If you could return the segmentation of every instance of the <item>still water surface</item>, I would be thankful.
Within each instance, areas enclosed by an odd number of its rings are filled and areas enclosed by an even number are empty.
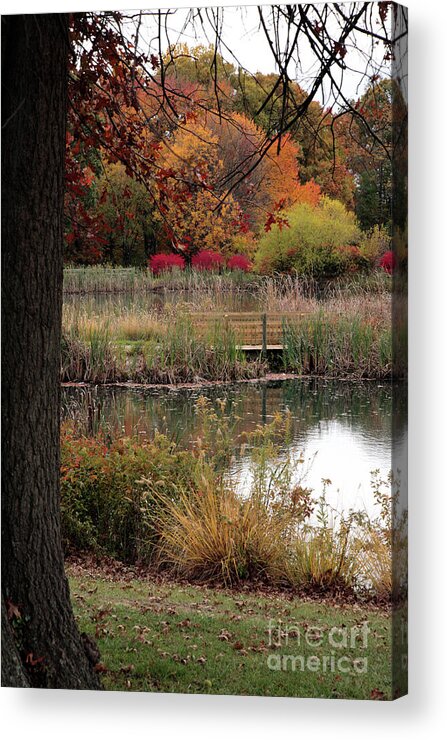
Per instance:
[[[217,410],[225,400],[225,414],[240,418],[234,425],[235,452],[229,472],[241,493],[249,488],[251,476],[249,450],[241,450],[241,434],[271,421],[277,411],[290,410],[292,422],[289,450],[296,460],[303,454],[306,463],[296,466],[296,481],[306,472],[305,485],[312,488],[316,497],[321,491],[323,478],[332,480],[327,492],[328,501],[337,509],[364,508],[373,513],[373,497],[370,483],[372,471],[379,470],[381,476],[386,477],[398,458],[405,455],[407,441],[405,387],[381,382],[356,382],[296,379],[266,383],[248,383],[196,389],[158,390],[138,388],[96,388],[96,403],[101,405],[101,418],[115,433],[153,435],[156,430],[166,434],[182,446],[189,446],[201,433],[196,404],[199,397],[206,396]],[[81,421],[86,413],[85,388],[63,387],[63,417],[74,417]]]

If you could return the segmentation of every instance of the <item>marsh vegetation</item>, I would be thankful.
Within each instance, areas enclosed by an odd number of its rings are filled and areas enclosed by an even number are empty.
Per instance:
[[[63,381],[103,383],[127,381],[170,384],[190,382],[235,380],[262,377],[273,369],[297,374],[335,377],[384,378],[393,376],[390,277],[382,273],[322,287],[313,282],[287,276],[272,278],[250,278],[244,274],[243,282],[230,275],[203,275],[192,272],[182,277],[181,290],[172,274],[157,301],[136,290],[131,299],[120,296],[124,270],[118,270],[112,281],[117,281],[116,299],[103,301],[90,297],[67,301],[64,309],[61,377]],[[241,349],[248,344],[261,349],[262,319],[266,314],[266,342],[282,349],[280,356],[269,357],[251,352],[249,356]],[[105,286],[111,279],[105,271]],[[129,281],[134,279],[136,272],[131,270]]]

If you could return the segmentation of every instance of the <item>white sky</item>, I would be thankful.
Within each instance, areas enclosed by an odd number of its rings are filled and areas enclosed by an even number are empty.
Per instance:
[[[245,6],[224,7],[222,37],[228,49],[222,49],[224,58],[237,66],[234,56],[241,65],[253,73],[259,71],[265,73],[276,71],[273,56],[260,24],[257,5]],[[371,40],[365,36],[358,35],[356,39],[357,49],[348,45],[348,52],[344,60],[357,71],[347,71],[338,77],[344,94],[349,98],[356,98],[361,95],[368,83],[364,75],[367,64],[366,60],[372,56],[372,60],[368,65],[368,74],[371,75],[377,72],[383,58],[384,49],[381,44],[371,51]],[[167,22],[167,33],[163,33],[162,46],[165,51],[169,44],[185,42],[190,46],[201,44],[208,45],[214,41],[212,27],[206,19],[206,8],[203,13],[204,29],[198,21],[193,29],[192,23],[187,24],[189,8],[170,8],[171,14]],[[305,89],[310,87],[313,77],[319,70],[319,66],[307,42],[302,42],[299,49],[299,65],[297,57],[289,66],[289,74]],[[158,42],[154,42],[157,26],[157,20],[147,17],[144,22],[145,28],[141,30],[140,35],[155,54],[158,50]],[[331,105],[332,101],[327,88],[318,92],[317,98],[323,105]],[[381,73],[390,72],[382,64]],[[151,3],[150,8],[157,7]],[[201,8],[206,3],[200,3]]]
[[[275,72],[272,55],[259,24],[256,4],[235,7],[232,3],[219,2],[219,7],[225,6],[224,23],[224,36],[231,50],[240,61],[242,65],[252,72]],[[129,10],[139,6],[149,10],[157,10],[161,5],[156,2],[148,2],[143,6],[138,2],[130,3],[125,0],[60,0],[56,3],[52,0],[0,0],[2,13],[34,12],[78,12],[88,10]],[[344,74],[342,86],[343,92],[350,98],[356,98],[365,90],[366,82],[362,74],[365,68],[362,52],[369,56],[368,39],[364,36],[357,38],[361,52],[349,49],[345,60],[352,66],[358,68],[359,74],[348,72]],[[309,87],[313,75],[317,71],[313,55],[307,46],[301,46],[299,50],[301,59],[301,69],[289,68],[289,74],[305,89]],[[172,43],[178,36],[189,8],[184,0],[170,0],[170,10],[175,12],[169,23]],[[181,39],[191,44],[207,42],[205,36],[198,32],[196,40],[190,30]],[[216,1],[201,0],[198,4],[201,8],[215,7]],[[328,99],[326,89],[326,99],[320,91],[316,98],[325,105],[331,105],[332,101]],[[383,56],[382,50],[376,49],[374,55],[377,63]],[[263,3],[264,8],[276,3]],[[152,35],[147,28],[148,39]],[[370,69],[371,75],[377,70]],[[228,52],[228,61],[232,61]],[[165,38],[165,48],[168,43]]]

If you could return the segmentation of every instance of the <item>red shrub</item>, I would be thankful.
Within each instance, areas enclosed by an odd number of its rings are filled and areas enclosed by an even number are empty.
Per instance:
[[[210,250],[204,250],[194,255],[192,259],[192,268],[199,270],[205,270],[209,271],[214,270],[218,270],[224,263],[224,259],[221,255]]]
[[[385,252],[380,261],[378,265],[389,274],[392,274],[396,266],[396,259],[394,253],[390,250]]]
[[[234,255],[227,261],[227,268],[230,270],[239,270],[245,272],[250,272],[252,265],[249,259],[244,255]]]
[[[170,271],[174,268],[184,269],[185,265],[185,259],[180,255],[159,253],[150,257],[149,266],[153,274],[157,275],[163,272]]]

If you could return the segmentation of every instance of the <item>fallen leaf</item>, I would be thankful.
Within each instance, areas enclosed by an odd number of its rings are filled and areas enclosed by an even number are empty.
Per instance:
[[[370,699],[375,700],[384,700],[385,698],[385,694],[377,688],[373,688],[371,691],[370,695]]]
[[[95,673],[106,673],[108,669],[106,667],[104,664],[105,663],[97,663],[94,667],[93,669]]]
[[[13,618],[17,618],[18,620],[21,616],[21,613],[19,607],[11,601],[8,598],[7,603],[7,614],[8,620],[12,620]]]
[[[34,667],[44,661],[44,657],[37,657],[35,658],[33,653],[28,653],[26,657],[26,663]]]

